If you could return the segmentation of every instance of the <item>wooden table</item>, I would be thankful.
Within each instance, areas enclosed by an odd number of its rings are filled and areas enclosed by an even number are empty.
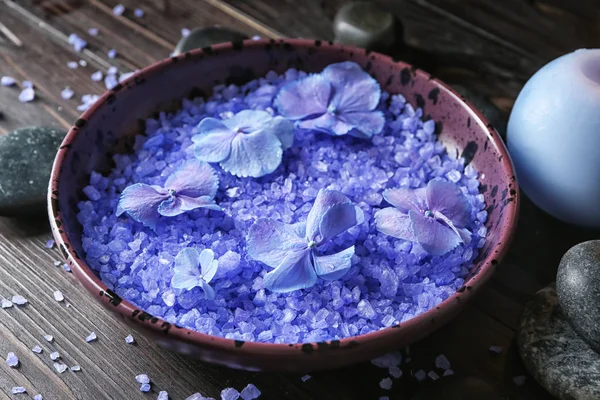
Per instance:
[[[0,362],[0,399],[24,398],[28,395],[9,396],[12,386],[26,386],[31,397],[41,392],[45,399],[134,399],[155,398],[158,390],[167,390],[174,399],[183,399],[195,392],[217,398],[224,387],[233,386],[240,390],[249,382],[256,384],[268,399],[376,399],[387,394],[391,399],[410,399],[416,393],[444,384],[461,382],[464,377],[479,377],[509,399],[544,399],[551,398],[530,378],[519,388],[511,378],[526,373],[515,348],[515,332],[522,307],[538,289],[553,281],[560,256],[572,245],[597,235],[593,232],[570,227],[549,218],[524,198],[518,232],[511,251],[493,279],[454,322],[410,348],[412,362],[403,367],[405,377],[395,381],[391,391],[380,390],[379,383],[388,373],[368,363],[328,372],[315,373],[306,383],[297,375],[254,373],[230,370],[197,362],[156,347],[99,306],[69,274],[52,265],[60,256],[58,251],[43,248],[50,235],[45,219],[27,221],[0,219],[0,296],[22,295],[30,300],[29,306],[0,311],[0,357],[14,350],[21,358],[21,368],[13,369]],[[4,133],[23,125],[51,125],[67,128],[78,115],[78,100],[83,93],[101,93],[104,85],[91,81],[90,73],[116,64],[121,70],[135,70],[167,56],[180,38],[180,28],[221,24],[249,34],[273,38],[282,36],[332,39],[331,20],[344,0],[172,0],[167,8],[162,0],[144,1],[120,0],[128,8],[123,16],[113,16],[112,9],[119,0],[56,0],[18,1],[0,0],[0,21],[22,41],[21,48],[0,34],[0,74],[35,82],[38,98],[30,104],[18,103],[15,90],[0,90],[0,132]],[[408,49],[401,51],[407,61],[418,63],[443,80],[461,84],[484,95],[507,115],[524,81],[541,65],[561,54],[582,47],[600,47],[600,9],[595,1],[525,0],[377,0],[403,21]],[[418,384],[410,375],[411,371],[433,369],[435,356],[443,352],[450,360],[456,376]],[[67,364],[81,364],[83,372],[57,374],[48,355],[51,349],[58,350]],[[140,393],[134,377],[140,373],[148,373],[153,383],[153,395]],[[66,40],[73,31],[90,43],[82,53],[74,53]],[[75,90],[77,98],[63,101],[59,93],[66,85]],[[83,59],[89,66],[69,71],[66,62]],[[53,300],[52,292],[62,290],[70,307]],[[494,358],[487,352],[490,345],[503,346],[503,352]],[[87,345],[84,340],[91,330],[96,332],[99,340]],[[47,349],[41,357],[29,350],[38,343]],[[144,18],[134,18],[132,10],[139,5],[146,12]],[[123,338],[133,332],[138,345],[126,345]],[[89,27],[97,27],[101,33],[95,38],[86,34]],[[43,334],[52,334],[56,341],[51,345],[43,341]],[[115,61],[105,55],[111,47],[118,51]]]

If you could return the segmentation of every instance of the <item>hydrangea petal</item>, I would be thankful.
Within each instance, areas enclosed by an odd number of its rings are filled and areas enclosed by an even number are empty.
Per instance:
[[[317,116],[326,113],[331,95],[331,86],[328,80],[321,75],[314,74],[301,79],[290,82],[281,88],[273,103],[281,115],[292,120],[297,120],[312,116]]]
[[[396,208],[404,213],[408,213],[411,210],[415,211],[419,211],[423,208],[422,201],[418,196],[418,191],[406,188],[399,188],[395,189],[388,189],[383,192],[383,198],[389,203]]]
[[[182,201],[180,197],[176,196],[170,196],[169,198],[161,202],[158,207],[157,211],[160,215],[168,217],[173,217],[181,214],[186,211],[181,209]]]
[[[460,239],[462,243],[468,244],[470,243],[471,237],[470,233],[467,229],[463,228],[458,228],[454,225],[452,221],[450,220],[444,215],[437,211],[433,213],[434,217],[441,221],[455,233]]]
[[[209,282],[213,279],[217,272],[218,268],[218,260],[214,259],[216,260],[212,260],[205,268],[203,264],[202,267],[202,272],[203,280],[208,283]]]
[[[177,274],[189,274],[197,276],[200,274],[198,267],[200,264],[200,253],[196,249],[192,248],[184,248],[177,254],[174,260],[174,272]]]
[[[204,292],[206,296],[207,299],[213,300],[215,297],[215,292],[213,288],[206,282],[204,280],[200,280],[200,286]]]
[[[314,240],[319,233],[329,235],[337,230],[334,227],[335,222],[332,218],[336,215],[340,214],[346,217],[346,213],[355,214],[349,220],[356,219],[356,212],[354,207],[349,198],[339,191],[324,189],[320,189],[317,195],[313,205],[307,217],[306,224],[306,237],[310,240]],[[328,219],[325,225],[321,227],[323,218],[333,206],[348,205],[351,207],[345,207],[340,210],[336,209],[332,215]],[[341,222],[340,225],[347,225],[347,222]]]
[[[208,163],[196,159],[192,159],[185,162],[174,171],[167,179],[164,185],[165,188],[175,190],[178,195],[184,195],[192,197],[206,196],[215,197],[219,182],[216,172]]]
[[[274,292],[278,292],[282,293],[312,287],[316,283],[317,277],[316,273],[311,263],[311,252],[307,249],[295,249],[288,254],[276,268],[268,273],[264,277],[264,281],[265,288]]]
[[[334,89],[334,93],[330,104],[336,108],[340,113],[373,111],[379,103],[381,92],[380,87],[376,80],[367,73],[357,64],[350,61],[330,65],[323,70],[322,76],[330,82]]]
[[[297,235],[296,226],[285,224],[281,222],[268,219],[259,219],[250,227],[247,240],[247,251],[250,257],[267,265],[274,268],[281,264],[285,257],[291,252],[295,250],[307,248],[306,240]]]
[[[337,204],[329,208],[322,217],[319,225],[320,241],[328,240],[336,236],[350,228],[360,223],[364,220],[364,215],[362,211],[351,203],[346,203],[342,204]]]
[[[433,212],[439,212],[449,219],[457,228],[464,228],[469,223],[471,212],[471,206],[467,198],[458,186],[451,182],[440,179],[433,179],[428,183],[426,192],[428,205]]]
[[[264,129],[269,131],[275,134],[281,143],[282,149],[284,151],[292,146],[294,139],[294,127],[293,123],[289,120],[280,116],[278,116],[271,119],[266,125]]]
[[[412,225],[416,241],[431,255],[436,256],[445,254],[453,249],[460,244],[461,240],[459,236],[448,227],[433,218],[426,217],[416,212],[410,210],[409,215]]]
[[[316,256],[313,258],[316,275],[325,280],[335,280],[339,279],[348,272],[352,264],[352,257],[355,252],[355,247],[352,246],[342,251],[334,254],[322,256]]]
[[[194,154],[199,160],[207,162],[219,162],[226,159],[230,155],[231,149],[231,142],[237,133],[230,129],[220,120],[213,118],[204,118],[198,125],[195,130],[200,133],[192,137],[192,141],[195,143]]]
[[[242,110],[229,119],[223,120],[223,124],[228,127],[232,131],[238,133],[245,133],[247,134],[255,132],[263,128],[272,118],[271,114],[262,110]]]
[[[198,276],[189,275],[185,274],[181,274],[175,273],[171,280],[171,287],[177,289],[181,289],[190,290],[195,287],[199,285],[202,280],[198,278]]]
[[[233,140],[231,144],[232,145],[230,157],[220,163],[221,167],[226,171],[240,177],[260,177],[268,174],[274,171],[280,165],[282,157],[282,152],[281,143],[273,133],[265,131],[259,131],[248,134],[238,134]]]
[[[168,197],[167,191],[162,188],[141,183],[139,183],[127,187],[122,193],[118,205],[117,216],[121,215],[124,211],[136,221],[140,222],[149,227],[154,228],[159,217],[157,210],[159,204]]]
[[[326,113],[316,118],[308,120],[301,121],[297,124],[301,129],[316,130],[335,136],[339,136],[344,135],[351,131],[354,127],[348,124],[333,114],[329,113]]]
[[[378,111],[374,111],[372,112],[361,112],[343,113],[340,117],[345,123],[354,127],[349,133],[350,135],[362,138],[371,138],[373,135],[378,134],[382,131],[385,124],[385,118],[382,112]]]
[[[208,196],[201,196],[196,198],[183,195],[178,195],[180,196],[176,196],[180,202],[180,209],[184,211],[188,211],[193,210],[199,208],[206,208],[212,210],[218,211],[222,211],[222,208],[215,203],[213,198]]]
[[[377,211],[374,216],[376,228],[379,232],[401,239],[409,241],[416,241],[412,227],[412,223],[408,215],[393,207],[389,207]]]

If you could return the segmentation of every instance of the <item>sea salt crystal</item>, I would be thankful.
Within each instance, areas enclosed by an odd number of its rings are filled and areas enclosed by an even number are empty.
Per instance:
[[[88,31],[89,35],[93,36],[97,36],[99,32],[98,28],[89,28]]]
[[[54,337],[51,335],[44,335],[44,338],[47,342],[52,343],[54,341]]]
[[[138,8],[137,7],[134,11],[134,15],[138,18],[140,18],[144,16],[144,11],[142,9]]]
[[[135,377],[136,381],[141,384],[146,384],[150,383],[150,380],[147,374],[140,374]]]
[[[157,400],[168,400],[169,398],[168,392],[164,391],[160,391],[157,397]]]
[[[107,75],[104,79],[104,81],[106,89],[111,90],[115,87],[116,87],[118,83],[117,78],[113,75]]]
[[[446,369],[443,374],[444,377],[450,376],[454,375],[454,371],[451,369]]]
[[[395,366],[391,366],[393,367],[389,367],[388,372],[390,375],[391,376],[396,379],[400,378],[403,374],[402,370],[399,367]]]
[[[65,263],[62,265],[62,269],[66,272],[71,272],[71,269],[68,264]]]
[[[187,37],[192,32],[187,28],[182,28],[181,31],[181,36],[183,37]]]
[[[91,77],[92,81],[96,81],[97,82],[102,80],[103,79],[103,75],[102,71],[97,71],[91,74],[93,75],[89,76]]]
[[[50,355],[51,360],[56,361],[59,357],[60,359],[60,354],[57,352],[52,352]]]
[[[33,352],[39,354],[40,354],[44,351],[43,350],[39,345],[35,345],[32,349]]]
[[[109,49],[107,53],[107,56],[112,59],[114,59],[116,57],[117,53],[118,52],[114,49]]]
[[[79,372],[81,371],[81,367],[78,365],[74,365],[70,367],[71,371],[74,372]]]
[[[68,42],[72,45],[75,51],[79,52],[83,50],[87,45],[87,42],[74,33],[71,33],[68,38]]]
[[[28,303],[28,300],[23,297],[24,296],[18,295],[13,295],[11,301],[12,299],[12,303],[18,306],[20,306],[24,305]]]
[[[43,400],[43,396],[40,394],[36,394],[33,399],[34,400]]]
[[[89,342],[96,341],[97,339],[97,335],[92,331],[85,339],[85,341],[89,343]]]
[[[124,5],[120,4],[117,4],[113,9],[113,14],[116,16],[120,16],[124,13],[125,9]]]
[[[33,82],[32,82],[28,80],[24,80],[22,83],[23,88],[32,88],[34,87]]]
[[[240,397],[244,400],[251,400],[259,398],[261,394],[261,392],[254,384],[250,383],[240,392]]]
[[[2,299],[0,302],[0,307],[3,309],[5,309],[13,307],[13,303],[10,300],[6,299]]]
[[[118,71],[117,67],[113,66],[110,66],[107,71],[107,75],[115,75],[119,72]]]
[[[64,373],[67,369],[69,367],[65,364],[61,362],[54,362],[53,365],[54,369],[60,374]]]
[[[5,87],[12,86],[16,83],[15,79],[9,76],[2,76],[0,79],[0,85]]]
[[[221,391],[221,400],[236,400],[240,397],[240,393],[234,388],[226,388]]]
[[[135,340],[131,334],[125,337],[125,341],[127,344],[131,344],[135,343]]]
[[[30,102],[34,100],[35,98],[35,92],[33,88],[27,87],[22,90],[17,99],[21,102]]]
[[[151,389],[151,385],[149,383],[145,383],[140,386],[140,391],[148,393]]]
[[[439,376],[435,371],[431,370],[432,371],[429,371],[427,375],[434,381],[439,380],[440,377]]]
[[[392,388],[393,382],[390,378],[385,378],[380,381],[379,385],[382,389],[386,390],[390,390]]]
[[[55,243],[56,242],[52,239],[50,239],[46,242],[45,247],[45,248],[50,249],[52,249],[54,247]]]
[[[61,92],[61,97],[66,100],[68,100],[72,98],[74,94],[74,92],[71,88],[67,86]]]
[[[13,368],[17,368],[19,364],[19,360],[17,356],[13,352],[9,352],[7,355],[6,362],[9,367]]]
[[[501,346],[493,345],[489,347],[489,352],[496,355],[501,353],[503,349],[503,347]]]
[[[25,387],[14,387],[11,389],[11,393],[14,394],[22,394],[27,393],[27,391]]]
[[[445,370],[451,368],[451,364],[450,362],[445,355],[441,354],[436,357],[435,362],[436,367]]]
[[[520,376],[515,376],[512,378],[513,382],[516,386],[522,386],[524,385],[526,380],[526,376],[522,375],[518,375]]]
[[[75,69],[78,68],[79,64],[75,61],[71,61],[67,62],[67,67],[71,69]]]
[[[301,379],[304,383],[305,382],[310,379],[311,379],[311,376],[309,375],[305,375],[301,377]]]
[[[417,381],[421,382],[425,380],[427,375],[426,374],[424,370],[419,370],[414,373],[414,377],[418,380]]]
[[[64,296],[61,291],[58,290],[53,293],[53,295],[54,299],[58,302],[60,302],[64,301]]]

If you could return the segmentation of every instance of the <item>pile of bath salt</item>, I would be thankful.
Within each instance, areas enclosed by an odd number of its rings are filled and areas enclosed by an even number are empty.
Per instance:
[[[227,118],[244,109],[258,109],[273,112],[272,100],[283,83],[307,75],[292,69],[280,76],[272,72],[243,86],[217,86],[209,99],[184,99],[180,111],[146,120],[146,134],[137,136],[133,154],[114,155],[116,167],[105,176],[94,172],[84,192],[89,199],[79,203],[78,219],[83,227],[82,240],[87,260],[104,282],[118,294],[150,314],[200,332],[237,340],[282,343],[309,342],[338,339],[379,330],[407,320],[437,305],[462,286],[474,259],[485,242],[486,229],[483,224],[487,217],[476,171],[462,160],[450,157],[436,140],[434,121],[422,122],[422,110],[416,110],[400,95],[382,94],[379,109],[385,113],[386,124],[382,133],[368,140],[347,136],[333,137],[322,133],[297,130],[294,145],[284,152],[282,163],[274,173],[260,178],[238,178],[213,165],[220,179],[216,200],[224,212],[200,209],[174,217],[160,219],[155,232],[125,215],[116,218],[115,213],[120,193],[128,186],[138,182],[162,186],[167,178],[181,163],[194,157],[191,138],[198,123],[205,117]],[[320,188],[340,190],[364,211],[365,221],[332,240],[326,252],[357,246],[352,267],[342,279],[330,282],[321,280],[312,288],[286,293],[273,293],[264,289],[263,277],[270,267],[250,259],[246,252],[246,235],[252,224],[261,217],[292,223],[305,220]],[[387,205],[381,194],[386,188],[420,188],[437,176],[458,184],[472,205],[471,222],[467,228],[473,233],[469,246],[462,245],[442,256],[431,257],[419,245],[379,233],[374,226],[373,213]],[[207,300],[199,287],[186,291],[170,288],[175,256],[186,247],[213,249],[220,267],[211,284],[216,291],[215,300]]]

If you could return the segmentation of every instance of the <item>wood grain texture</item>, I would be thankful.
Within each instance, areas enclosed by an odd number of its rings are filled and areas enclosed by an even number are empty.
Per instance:
[[[516,388],[511,377],[526,373],[515,350],[514,339],[519,313],[532,294],[554,278],[559,258],[574,243],[598,235],[553,221],[524,198],[519,229],[511,252],[492,280],[455,321],[409,349],[412,361],[403,367],[405,377],[395,381],[391,391],[380,390],[379,383],[388,373],[367,363],[332,371],[315,373],[306,383],[297,375],[249,373],[210,366],[161,349],[133,332],[137,345],[126,345],[123,338],[132,331],[93,300],[71,275],[52,265],[61,255],[42,246],[50,236],[45,221],[18,221],[0,218],[0,297],[21,294],[30,300],[29,305],[0,311],[0,358],[5,358],[8,351],[16,351],[23,364],[15,370],[0,362],[0,399],[9,399],[12,386],[26,386],[30,395],[43,392],[45,399],[154,399],[159,390],[167,390],[173,399],[183,399],[197,391],[216,398],[227,385],[241,390],[250,381],[258,386],[266,399],[343,399],[374,398],[409,399],[424,386],[436,386],[434,381],[419,385],[410,375],[419,369],[432,370],[436,355],[446,353],[458,377],[477,376],[511,399],[550,399],[534,381]],[[15,101],[19,88],[0,88],[1,132],[30,124],[68,125],[77,115],[78,100],[61,100],[60,89],[70,85],[79,97],[85,93],[101,93],[104,85],[90,81],[89,74],[116,65],[122,70],[134,70],[167,56],[180,37],[180,28],[221,24],[251,35],[268,37],[287,36],[332,39],[331,20],[344,1],[234,0],[122,1],[128,10],[118,18],[111,11],[118,0],[0,0],[0,20],[24,42],[22,49],[0,41],[0,73],[34,81],[38,88],[38,100],[25,106]],[[580,38],[595,39],[578,28],[564,33],[559,30],[564,21],[589,21],[593,16],[583,4],[563,5],[557,0],[519,4],[511,15],[512,0],[505,5],[485,0],[469,0],[470,10],[461,10],[461,1],[376,0],[403,20],[408,47],[396,49],[401,55],[447,81],[458,83],[487,95],[508,112],[521,85],[533,71],[558,52],[568,51]],[[83,372],[56,374],[48,355],[53,350],[59,351],[67,365],[80,364]],[[75,53],[67,43],[67,36],[73,31],[90,42],[85,52]],[[152,395],[140,393],[134,377],[140,373],[148,373],[153,383]],[[68,71],[66,61],[85,59],[90,66]],[[487,351],[490,345],[504,346],[502,354],[492,358]],[[67,302],[58,304],[52,297],[53,290],[62,290]],[[93,330],[98,334],[99,341],[87,344],[83,339]],[[138,20],[131,11],[139,5],[147,14]],[[527,18],[545,21],[541,26],[527,27]],[[108,49],[115,48],[119,56],[111,61],[105,54]],[[29,350],[37,343],[45,349],[39,356]],[[86,32],[91,27],[99,28],[99,37],[90,37]],[[44,333],[56,336],[52,345],[43,340]]]

